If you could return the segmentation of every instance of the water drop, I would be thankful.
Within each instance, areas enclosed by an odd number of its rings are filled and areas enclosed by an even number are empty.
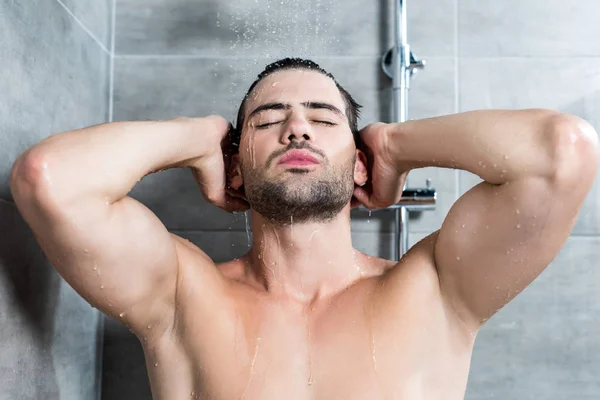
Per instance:
[[[517,229],[520,229],[521,227],[520,223],[519,225],[518,223],[516,226]]]
[[[466,227],[466,224],[462,224],[461,227],[464,228]]]
[[[458,261],[460,261],[460,257],[457,256],[456,259]]]
[[[156,368],[158,366],[158,362],[157,361],[154,365]]]
[[[104,289],[104,285],[101,285],[100,288],[102,291]]]
[[[119,317],[124,318],[122,317],[126,314],[123,312],[119,314]]]

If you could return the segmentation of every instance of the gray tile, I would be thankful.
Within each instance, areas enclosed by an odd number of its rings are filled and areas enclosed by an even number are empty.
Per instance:
[[[597,398],[600,391],[600,382],[597,378],[597,372],[600,368],[600,292],[598,288],[600,273],[597,263],[600,239],[571,237],[547,270],[525,290],[486,323],[477,338],[473,356],[466,399],[562,399],[573,398],[591,400]]]
[[[252,244],[252,233],[250,229],[248,233],[236,231],[214,231],[210,232],[188,231],[174,231],[174,233],[188,240],[196,245],[204,251],[214,262],[219,263],[231,260],[235,258],[240,257],[247,253],[250,249]]]
[[[484,181],[479,176],[470,172],[463,170],[459,171],[459,195],[461,196],[469,190],[475,186]]]
[[[600,43],[597,39],[600,35],[600,26],[597,22],[597,16],[600,11],[600,4],[595,0],[581,0],[569,3],[559,0],[535,0],[525,1],[513,0],[486,2],[484,7],[480,0],[459,0],[459,55],[465,56],[600,56]]]
[[[117,5],[116,31],[117,43],[116,54],[197,54],[205,56],[268,57],[311,55],[350,55],[354,56],[381,55],[389,46],[385,43],[387,23],[391,14],[386,8],[386,0],[367,2],[356,0],[345,1],[335,0],[311,0],[303,2],[284,0],[222,2],[215,0],[194,1],[190,0],[120,0]]]
[[[61,2],[72,12],[104,47],[111,52],[112,22],[112,15],[114,0],[58,0]]]
[[[411,212],[409,222],[409,232],[432,232],[440,228],[448,212],[456,200],[456,171],[451,169],[430,167],[413,170],[409,173],[408,180],[408,188],[426,188],[426,179],[431,179],[431,187],[437,190],[437,199],[435,209],[421,212]]]
[[[276,59],[264,59],[258,64],[256,60],[242,59],[235,65],[232,60],[220,59],[186,59],[130,58],[117,57],[115,68],[115,121],[122,120],[167,119],[182,115],[191,116],[202,116],[217,113],[234,122],[241,99],[252,82],[264,67]],[[244,229],[243,219],[228,214],[205,204],[189,171],[166,171],[146,177],[132,190],[131,195],[141,201],[154,211],[170,229]],[[371,57],[354,58],[315,57],[312,59],[335,76],[339,83],[351,93],[357,102],[363,105],[359,128],[376,121],[389,121],[391,99],[390,80],[381,72],[379,60]],[[436,58],[431,60],[428,69],[415,77],[409,100],[411,116],[419,118],[448,114],[454,112],[454,64],[450,58]],[[447,205],[436,211],[438,218],[432,221],[427,212],[422,214],[423,218],[431,222],[418,222],[418,230],[428,230],[438,224],[455,198],[453,172],[440,170],[426,173],[441,179],[434,179],[442,196],[442,189],[452,194],[440,199],[440,204]],[[370,217],[366,211],[353,211],[353,230],[393,232],[393,212],[374,211]],[[415,186],[424,187],[425,179],[417,179]],[[413,171],[411,175],[418,176],[424,172]],[[155,190],[162,186],[168,186],[168,190]],[[168,193],[178,193],[174,196],[163,197]]]
[[[393,256],[394,240],[393,234],[389,233],[367,232],[353,231],[351,234],[353,246],[356,249],[368,255],[388,259],[392,259]]]
[[[29,147],[52,134],[105,122],[108,116],[108,75],[109,57],[98,45],[68,14],[60,4],[54,1],[1,4],[0,21],[0,58],[2,62],[2,73],[0,77],[0,92],[3,98],[11,101],[0,101],[0,129],[3,133],[0,149],[0,198],[11,199],[7,182],[10,170],[16,157]]]
[[[102,378],[102,391],[101,395],[103,400],[133,400],[152,399],[148,375],[142,345],[136,336],[123,324],[105,315],[104,320],[104,336]]]
[[[352,231],[352,239],[354,248],[366,254],[377,257],[392,260],[394,251],[400,238],[392,233],[362,232],[357,231]],[[413,246],[422,239],[430,234],[432,232],[416,232],[418,233],[409,232],[409,248]]]
[[[500,108],[514,109],[529,108],[549,108],[579,116],[589,121],[600,132],[600,76],[597,72],[600,68],[600,58],[551,58],[516,59],[461,59],[460,64],[461,71],[469,71],[468,79],[460,79],[460,111]],[[600,234],[600,188],[597,179],[585,202],[573,231],[574,234]]]
[[[203,116],[212,113],[220,114],[230,120],[234,120],[243,96],[261,71],[276,58],[246,59],[201,58],[189,59],[157,58],[133,58],[117,56],[115,60],[115,120],[162,119],[173,118],[181,115],[192,116]],[[379,62],[376,58],[368,57],[356,58],[312,57],[312,59],[334,75],[337,81],[350,92],[356,100],[364,106],[362,124],[381,120],[379,102],[379,93],[391,85],[391,81],[380,71]]]
[[[425,69],[420,71],[414,75],[411,81],[408,97],[408,115],[409,119],[418,119],[446,115],[454,113],[456,109],[455,90],[455,67],[453,58],[443,57],[428,57]]]
[[[188,116],[204,116],[216,113],[234,122],[240,102],[248,88],[260,71],[275,59],[264,59],[258,64],[244,58],[234,65],[231,60],[217,59],[194,59],[124,58],[117,57],[115,65],[115,121],[129,120],[168,119],[183,115]],[[135,186],[130,195],[142,202],[157,214],[169,229],[189,230],[200,229],[225,229],[242,230],[245,226],[244,217],[231,215],[207,204],[203,199],[198,187],[189,170],[167,170],[147,177]],[[327,70],[364,106],[359,128],[371,122],[383,120],[379,104],[389,102],[389,98],[382,98],[387,79],[380,71],[378,61],[373,58],[332,58],[322,57],[313,59]],[[379,229],[368,226],[366,220],[363,228],[368,230]],[[361,218],[357,218],[357,230]]]
[[[200,188],[193,177],[190,168],[171,169],[146,176],[136,185],[128,195],[143,203],[147,207],[154,212],[167,228],[173,230],[244,230],[246,225],[244,213],[236,214],[229,213],[207,202],[201,193]]]
[[[0,271],[0,385],[2,389],[0,399],[92,399],[99,388],[97,372],[98,342],[97,332],[99,312],[91,308],[58,274],[47,260],[33,234],[12,203],[0,199]]]
[[[431,232],[414,232],[416,233],[409,232],[409,247],[412,247],[427,236],[432,233],[433,233],[433,231]]]
[[[426,69],[420,72],[413,77],[408,97],[409,108],[408,113],[410,119],[416,119],[440,116],[453,113],[455,108],[454,62],[452,58],[439,57],[430,59]],[[454,171],[440,168],[427,168],[410,171],[408,179],[408,188],[424,188],[426,178],[432,178],[432,184],[438,191],[438,205],[436,210],[410,214],[409,231],[421,230],[426,231],[433,231],[443,220],[449,208],[455,200],[455,186]],[[393,211],[373,211],[369,217],[367,212],[354,210],[352,214],[353,219],[352,230],[367,231],[391,232],[395,230]],[[390,122],[392,113],[392,89],[385,89],[379,92],[382,94],[379,104],[381,108],[379,114],[381,121]],[[383,86],[389,84],[384,81]]]
[[[406,2],[407,16],[407,39],[412,51],[419,59],[433,57],[455,57],[455,8],[457,0],[422,0],[416,1]],[[389,30],[393,32],[393,19],[389,26]],[[388,3],[397,3],[397,0],[388,0]],[[390,6],[389,10],[394,10]],[[390,11],[390,15],[394,14]]]

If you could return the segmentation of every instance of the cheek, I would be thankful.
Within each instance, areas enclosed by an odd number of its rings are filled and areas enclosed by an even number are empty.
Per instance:
[[[259,141],[252,137],[247,138],[249,139],[243,141],[240,147],[240,158],[243,166],[253,168],[260,165],[264,165],[270,153],[268,149],[265,144]]]

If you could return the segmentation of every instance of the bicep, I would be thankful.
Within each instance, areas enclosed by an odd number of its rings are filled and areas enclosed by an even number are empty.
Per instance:
[[[167,323],[172,312],[177,279],[178,259],[173,239],[159,219],[146,206],[127,196],[112,204],[108,204],[101,199],[89,199],[63,207],[59,205],[37,200],[35,205],[30,202],[20,208],[44,252],[63,278],[88,302],[105,313],[135,329],[158,323]]]
[[[442,225],[435,249],[435,260],[444,296],[461,315],[476,325],[481,325],[533,281],[551,262],[565,242],[575,222],[579,207],[588,190],[567,190],[566,185],[558,185],[553,179],[538,177],[526,177],[518,180],[499,185],[482,182],[463,195],[453,206]]]

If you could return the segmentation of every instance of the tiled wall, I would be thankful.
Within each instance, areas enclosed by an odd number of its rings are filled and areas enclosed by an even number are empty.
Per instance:
[[[51,134],[101,123],[107,121],[109,100],[110,27],[112,0],[81,1],[77,0],[13,0],[0,2],[0,297],[0,400],[38,399],[89,400],[97,398],[99,387],[101,333],[98,329],[101,315],[86,302],[59,276],[48,262],[14,204],[8,186],[8,176],[15,158],[26,149]]]
[[[394,1],[324,0],[219,2],[215,0],[118,0],[116,11],[116,35],[114,112],[115,120],[160,119],[216,113],[233,120],[243,94],[259,72],[270,62],[285,56],[310,57],[332,73],[364,107],[360,127],[374,121],[390,121],[390,81],[380,70],[380,57],[391,45]],[[408,0],[409,42],[416,55],[427,60],[426,70],[418,74],[411,85],[409,118],[420,118],[476,109],[546,107],[580,115],[600,129],[600,41],[600,25],[596,20],[600,4],[592,0],[571,3],[555,0],[484,2],[477,0]],[[600,273],[594,261],[600,252],[598,188],[596,184],[586,202],[572,236],[548,270],[522,294],[490,320],[478,337],[466,399],[599,398],[600,380],[593,372],[600,370],[600,292],[594,283],[600,282]],[[187,170],[169,170],[146,177],[131,193],[155,211],[169,229],[198,244],[218,261],[229,259],[248,251],[244,216],[234,217],[206,204]],[[105,338],[104,399],[150,398],[143,357],[137,340],[125,329],[108,320]],[[434,168],[411,171],[409,187],[423,187],[427,177],[438,191],[437,210],[411,216],[410,239],[411,245],[439,227],[457,197],[482,180],[468,172]],[[389,213],[354,212],[352,237],[357,248],[371,254],[391,257],[393,223]]]
[[[389,121],[390,81],[380,72],[380,57],[391,45],[393,0],[222,1],[214,0],[118,0],[116,6],[113,95],[107,99],[112,45],[111,1],[38,0],[4,2],[0,7],[0,58],[4,72],[0,76],[0,120],[5,133],[0,150],[0,182],[5,182],[13,158],[30,145],[51,133],[113,120],[160,119],[218,113],[232,121],[244,92],[266,64],[284,56],[311,57],[334,75],[364,107],[360,127],[377,120]],[[600,24],[596,22],[600,4],[595,0],[564,1],[546,0],[483,2],[476,0],[408,0],[409,41],[416,55],[427,60],[427,68],[412,81],[409,117],[419,118],[475,109],[545,107],[581,115],[600,129]],[[572,235],[557,258],[543,275],[485,325],[477,340],[466,399],[597,399],[600,395],[600,290],[600,273],[595,261],[599,255],[599,192],[596,184],[586,201]],[[93,328],[96,315],[49,267],[11,201],[6,184],[0,185],[0,219],[8,229],[2,229],[0,291],[0,389],[0,398],[90,398],[95,340]],[[130,194],[151,208],[170,230],[198,244],[219,262],[248,251],[245,216],[235,217],[206,204],[188,170],[169,170],[144,178]],[[112,320],[105,320],[103,399],[150,399],[150,393],[140,344],[129,331]],[[410,227],[411,244],[438,228],[456,198],[481,180],[468,172],[432,168],[411,171],[409,186],[420,188],[429,177],[438,191],[437,210],[412,216]],[[357,249],[385,257],[391,256],[391,214],[353,212],[353,239]]]

